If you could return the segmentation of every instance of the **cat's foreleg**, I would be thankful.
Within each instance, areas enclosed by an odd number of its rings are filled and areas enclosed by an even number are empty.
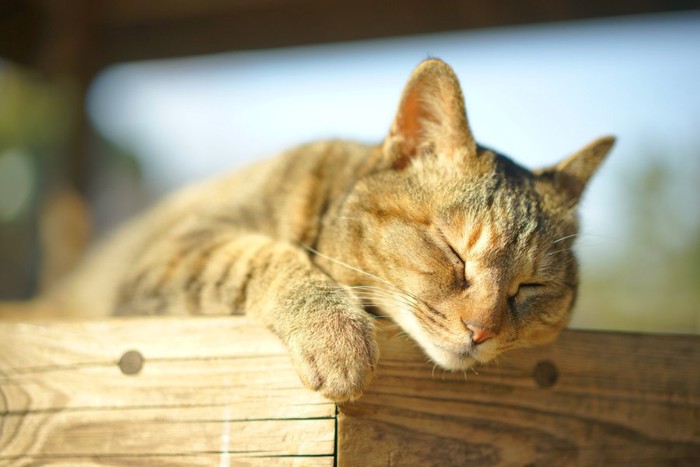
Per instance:
[[[188,247],[183,247],[186,236],[179,236],[177,240],[159,242],[149,254],[140,259],[141,267],[135,267],[132,279],[126,282],[121,294],[121,309],[128,308],[145,313],[164,313],[227,314],[244,312],[253,316],[273,330],[287,346],[299,375],[305,385],[334,401],[352,400],[360,396],[372,377],[378,358],[373,319],[362,307],[356,298],[313,265],[307,253],[299,247],[258,234],[229,232],[203,238]]]
[[[292,245],[272,241],[260,248],[250,264],[251,277],[246,292],[246,310],[260,319],[278,334],[288,347],[300,377],[309,388],[320,391],[326,397],[335,401],[353,400],[360,396],[371,379],[379,356],[375,340],[373,320],[364,310],[357,299],[316,268],[311,262],[306,252]]]

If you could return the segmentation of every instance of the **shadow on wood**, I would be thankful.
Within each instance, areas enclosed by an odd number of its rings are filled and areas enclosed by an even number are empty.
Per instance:
[[[414,346],[383,323],[379,334],[382,357],[377,377],[362,400],[339,408],[302,387],[282,344],[266,330],[242,317],[220,318],[142,318],[73,322],[0,322],[0,465],[315,465],[440,465],[698,465],[700,457],[700,336],[660,336],[567,332],[556,345],[508,354],[499,363],[464,374],[446,373],[433,367]]]
[[[355,404],[343,407],[339,416],[339,465],[699,465],[700,455],[700,337],[640,335],[569,331],[555,344],[546,347],[511,352],[494,364],[461,374],[446,373],[426,363],[421,353],[406,342],[383,337],[380,374],[364,397]]]

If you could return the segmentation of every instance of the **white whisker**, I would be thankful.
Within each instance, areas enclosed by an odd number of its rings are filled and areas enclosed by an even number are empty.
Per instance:
[[[323,258],[345,267],[356,272],[366,275],[373,278],[378,281],[390,286],[395,287],[395,285],[375,275],[345,263],[341,261],[326,255],[303,243],[302,246],[311,252]]]
[[[368,276],[394,289],[403,294],[427,305],[425,301],[396,285],[380,277],[356,267],[353,266],[336,259],[324,254],[313,248],[304,244],[300,244],[307,250],[323,258],[354,271]]]
[[[570,238],[576,237],[580,235],[579,233],[575,233],[575,234],[568,235],[560,238],[552,242],[555,244],[559,242],[563,241]]]

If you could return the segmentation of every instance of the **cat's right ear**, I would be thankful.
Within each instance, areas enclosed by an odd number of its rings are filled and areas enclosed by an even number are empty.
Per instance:
[[[590,179],[597,170],[615,143],[615,137],[611,136],[605,136],[593,141],[562,161],[553,168],[549,170],[549,175],[552,179],[557,189],[564,194],[575,203],[577,203]]]
[[[451,67],[440,60],[432,59],[423,62],[415,69],[403,91],[399,107],[390,132],[384,143],[384,153],[390,160],[392,167],[399,169],[405,168],[414,156],[427,152],[442,153],[464,159],[477,154],[476,143],[468,124],[462,92],[457,78]]]

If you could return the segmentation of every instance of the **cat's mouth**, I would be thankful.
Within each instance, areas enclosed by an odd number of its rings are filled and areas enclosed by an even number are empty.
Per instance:
[[[441,346],[431,343],[428,345],[423,345],[424,350],[433,361],[443,368],[449,370],[465,370],[470,368],[479,361],[476,354],[475,349],[472,348],[459,350],[447,349]]]
[[[464,342],[460,344],[454,341],[454,346],[447,343],[443,342],[444,338],[434,334],[422,327],[414,316],[410,309],[400,309],[399,312],[392,313],[392,318],[407,331],[410,336],[415,340],[432,361],[447,370],[451,370],[455,371],[468,369],[477,363],[489,360],[483,358],[483,354],[479,349]]]

